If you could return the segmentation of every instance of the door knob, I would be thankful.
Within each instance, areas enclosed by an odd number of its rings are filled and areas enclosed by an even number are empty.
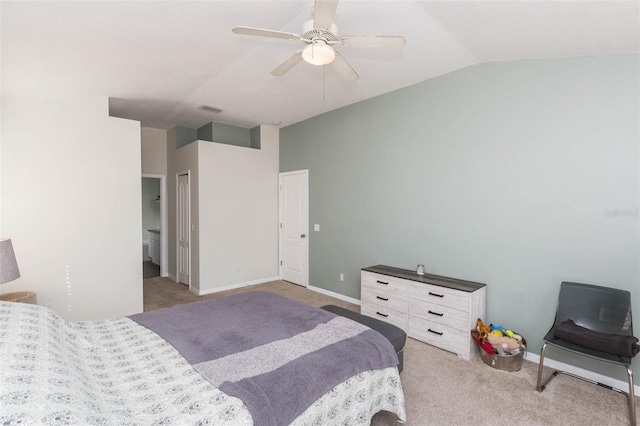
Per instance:
[[[299,237],[304,238],[307,236],[305,234],[300,234],[302,235]]]

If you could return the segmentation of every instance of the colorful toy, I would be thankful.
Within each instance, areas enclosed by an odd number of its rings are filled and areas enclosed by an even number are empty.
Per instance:
[[[519,354],[525,349],[526,343],[523,337],[512,331],[501,326],[496,326],[492,324],[488,326],[482,322],[481,318],[478,318],[475,330],[471,332],[473,338],[478,345],[483,350],[489,355],[511,356]]]
[[[479,317],[477,321],[476,331],[478,332],[479,336],[480,343],[484,343],[487,339],[488,335],[491,331],[489,327],[486,324],[485,325]]]
[[[520,347],[520,343],[516,340],[512,338],[505,336],[498,336],[492,332],[488,336],[488,340],[494,348],[500,348],[504,350],[512,351]]]
[[[479,339],[477,330],[473,330],[471,334],[473,338],[477,345],[489,355],[494,355],[494,351],[493,347],[488,341],[482,342],[481,343]]]

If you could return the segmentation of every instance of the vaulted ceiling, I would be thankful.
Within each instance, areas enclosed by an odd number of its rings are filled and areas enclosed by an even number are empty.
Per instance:
[[[313,0],[264,1],[94,1],[66,2],[1,1],[1,99],[82,96],[109,96],[112,115],[141,121],[142,126],[166,129],[178,125],[197,127],[212,121],[246,127],[281,122],[283,126],[468,66],[483,62],[639,53],[640,23],[639,1],[383,1],[341,0],[335,19],[340,35],[403,35],[407,41],[404,49],[370,49],[341,46],[335,47],[361,77],[354,82],[344,81],[332,66],[314,66],[303,61],[281,77],[269,73],[305,44],[297,41],[233,34],[232,27],[247,26],[301,34],[302,24],[312,18]],[[204,104],[224,110],[216,115],[197,109]]]

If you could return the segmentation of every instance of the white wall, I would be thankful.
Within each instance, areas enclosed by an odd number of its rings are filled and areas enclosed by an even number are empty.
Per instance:
[[[167,133],[165,130],[143,127],[141,130],[141,147],[142,173],[147,174],[166,175],[167,171]]]
[[[167,266],[168,276],[175,281],[176,277],[176,188],[176,168],[175,164],[176,144],[176,127],[167,130],[167,138],[166,142],[167,174],[166,182],[167,194],[167,218],[168,228],[166,233],[168,242],[167,251]]]
[[[12,238],[22,277],[1,287],[2,292],[29,290],[36,291],[39,304],[49,305],[69,320],[84,320],[123,316],[142,311],[142,255],[140,247],[141,212],[140,128],[138,122],[108,116],[108,101],[105,97],[57,100],[13,100],[2,104],[2,235]]]
[[[4,232],[2,226],[2,213],[1,215],[2,209],[2,121],[0,118],[0,238],[2,238],[4,234]],[[2,103],[0,103],[0,117],[2,117]]]
[[[278,198],[279,130],[276,126],[261,126],[261,150],[203,141],[198,141],[199,177],[199,243],[200,295],[223,288],[278,277]]]

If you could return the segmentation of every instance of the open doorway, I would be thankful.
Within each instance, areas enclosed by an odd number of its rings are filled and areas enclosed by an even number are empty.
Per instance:
[[[167,277],[167,235],[166,210],[166,180],[164,175],[156,175],[142,174],[142,226],[143,274],[144,279],[162,276]]]

